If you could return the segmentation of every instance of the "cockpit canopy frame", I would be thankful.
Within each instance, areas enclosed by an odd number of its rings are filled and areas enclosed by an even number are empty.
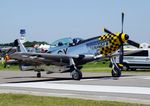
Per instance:
[[[66,46],[72,46],[77,44],[82,41],[84,40],[80,38],[74,38],[68,37],[66,38],[59,39],[55,41],[51,44],[51,47],[55,47]]]

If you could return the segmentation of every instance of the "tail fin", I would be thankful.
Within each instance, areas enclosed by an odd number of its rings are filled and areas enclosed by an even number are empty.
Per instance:
[[[14,46],[18,47],[17,48],[17,51],[20,52],[27,53],[27,51],[25,47],[19,39],[16,39],[14,42]]]

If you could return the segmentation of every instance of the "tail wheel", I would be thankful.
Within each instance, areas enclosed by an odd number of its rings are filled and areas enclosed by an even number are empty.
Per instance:
[[[37,78],[41,78],[41,73],[39,71],[37,74]]]
[[[121,75],[121,70],[115,67],[113,68],[111,74],[112,72],[112,77],[120,77]]]
[[[71,75],[72,73],[72,78],[75,80],[80,80],[82,77],[82,72],[79,70],[77,69],[73,71],[72,71]]]

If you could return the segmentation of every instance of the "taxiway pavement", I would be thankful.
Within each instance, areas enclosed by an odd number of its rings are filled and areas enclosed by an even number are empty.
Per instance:
[[[87,99],[100,100],[119,101],[128,102],[139,103],[150,104],[150,72],[139,72],[135,73],[135,72],[131,73],[129,72],[123,73],[122,77],[118,79],[115,79],[111,77],[110,73],[104,73],[100,72],[98,73],[94,73],[86,72],[88,73],[83,73],[83,77],[84,78],[79,81],[75,81],[71,79],[70,73],[56,73],[48,75],[44,73],[42,73],[42,77],[40,78],[36,78],[36,73],[27,71],[28,72],[14,71],[0,71],[0,92],[3,93],[16,93],[29,94],[45,96],[56,96],[63,97],[80,98]]]

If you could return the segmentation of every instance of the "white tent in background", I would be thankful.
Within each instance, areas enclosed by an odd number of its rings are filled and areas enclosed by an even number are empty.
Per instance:
[[[38,48],[42,49],[47,50],[51,47],[49,46],[51,45],[41,44]]]

